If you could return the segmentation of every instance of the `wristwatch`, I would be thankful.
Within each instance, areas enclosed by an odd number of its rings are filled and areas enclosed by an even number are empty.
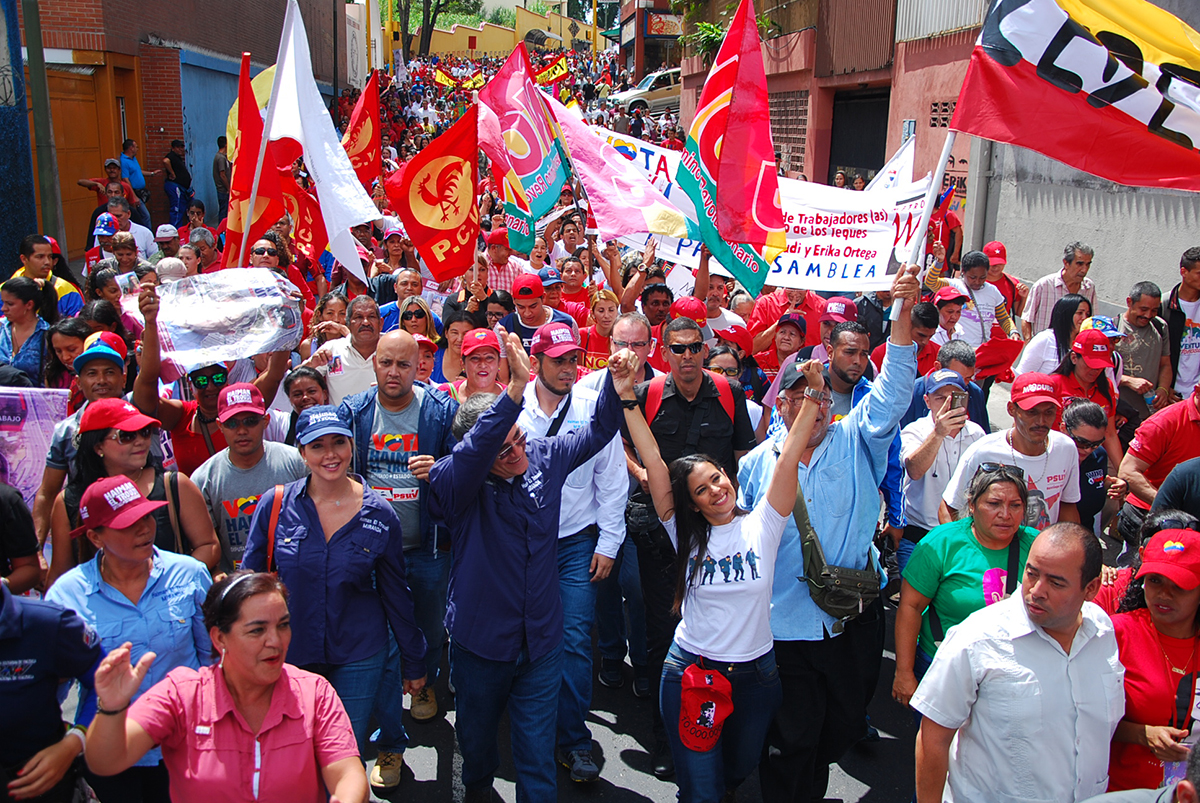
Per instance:
[[[813,401],[819,405],[823,400],[822,392],[820,390],[813,388],[806,388],[804,392],[804,397]]]

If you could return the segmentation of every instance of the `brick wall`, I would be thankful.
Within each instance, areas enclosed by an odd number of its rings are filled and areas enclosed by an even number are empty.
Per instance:
[[[178,50],[141,43],[139,47],[141,85],[144,119],[144,130],[141,135],[139,160],[145,171],[160,169],[162,159],[169,149],[171,140],[184,138],[182,109],[180,101],[180,63]],[[168,220],[166,195],[163,189],[163,175],[147,178],[147,185],[152,197],[148,206],[152,219],[157,223]]]
[[[103,26],[103,0],[55,0],[47,3],[40,3],[40,20],[42,27],[43,47],[86,50],[105,50],[105,40]],[[22,44],[25,44],[23,8],[18,2],[17,9],[21,24]]]

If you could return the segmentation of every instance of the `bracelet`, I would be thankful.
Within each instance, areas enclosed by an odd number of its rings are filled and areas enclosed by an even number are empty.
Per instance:
[[[74,725],[66,733],[77,737],[80,743],[80,754],[84,754],[86,747],[86,731],[81,725]]]
[[[634,399],[621,399],[621,404],[624,409],[631,410],[638,408],[639,404],[636,398]]]
[[[126,711],[131,706],[131,701],[128,701],[123,707],[113,710],[107,710],[101,707],[98,698],[97,700],[97,705],[96,714],[103,715],[112,716]]]

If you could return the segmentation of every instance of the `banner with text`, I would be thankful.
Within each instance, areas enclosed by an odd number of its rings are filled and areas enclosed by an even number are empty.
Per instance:
[[[14,487],[21,495],[26,505],[32,509],[37,492],[40,488],[46,459],[55,425],[67,417],[68,391],[62,390],[0,387],[0,482]]]

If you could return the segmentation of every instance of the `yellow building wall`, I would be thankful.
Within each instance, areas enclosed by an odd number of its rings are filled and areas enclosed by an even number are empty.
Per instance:
[[[496,55],[505,56],[510,53],[515,46],[516,40],[513,29],[484,22],[479,28],[465,25],[454,25],[448,30],[434,28],[430,46],[430,54],[463,55]],[[469,48],[471,36],[475,38],[475,48]]]

